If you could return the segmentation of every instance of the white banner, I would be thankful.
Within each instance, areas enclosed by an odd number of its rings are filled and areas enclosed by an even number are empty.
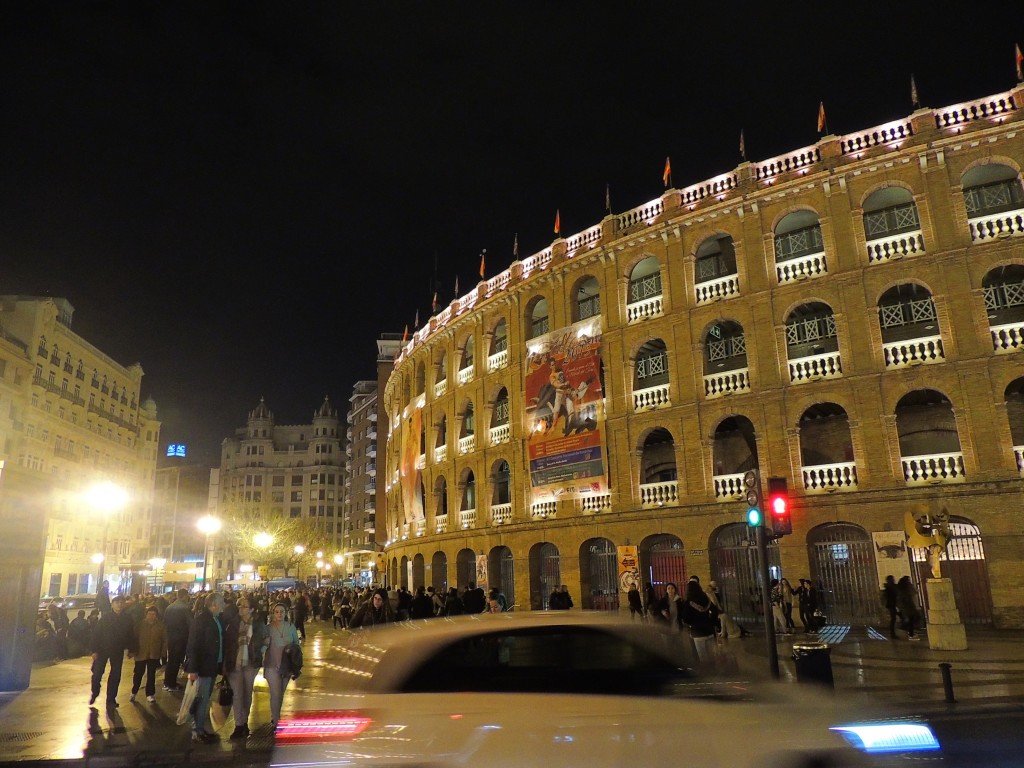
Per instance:
[[[910,551],[906,541],[906,535],[904,531],[881,531],[872,533],[874,547],[879,589],[884,582],[887,576],[892,575],[897,583],[901,577],[911,575]]]

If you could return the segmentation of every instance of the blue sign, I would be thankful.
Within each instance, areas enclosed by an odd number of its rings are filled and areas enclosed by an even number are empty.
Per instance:
[[[186,457],[186,444],[169,444],[166,452],[166,456],[171,457]]]

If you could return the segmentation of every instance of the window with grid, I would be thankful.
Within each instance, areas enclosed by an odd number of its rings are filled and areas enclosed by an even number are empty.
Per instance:
[[[713,362],[746,355],[745,342],[745,336],[741,334],[740,335],[723,339],[709,341],[707,345],[708,360]]]
[[[662,285],[660,272],[630,281],[629,288],[629,303],[635,303],[662,294]]]
[[[662,352],[646,357],[638,358],[636,364],[636,371],[637,379],[641,381],[658,376],[662,376],[667,374],[667,352]]]
[[[504,395],[496,401],[494,412],[494,422],[495,426],[501,426],[509,423],[509,401],[507,395]]]
[[[880,307],[880,319],[882,328],[891,328],[900,326],[934,322],[936,318],[933,300],[929,297],[924,299],[907,301]]]
[[[837,337],[837,329],[834,317],[830,314],[818,316],[802,318],[786,325],[786,338],[788,346],[792,346]]]
[[[864,214],[865,231],[868,239],[877,239],[887,235],[916,230],[920,228],[917,209],[915,203],[909,203]]]
[[[776,261],[783,261],[814,253],[820,253],[823,249],[823,242],[820,224],[815,225],[776,236],[775,243]]]
[[[964,190],[965,206],[969,216],[979,216],[1015,208],[1024,202],[1024,193],[1021,188],[1021,182],[1017,179],[1000,181],[971,188]]]

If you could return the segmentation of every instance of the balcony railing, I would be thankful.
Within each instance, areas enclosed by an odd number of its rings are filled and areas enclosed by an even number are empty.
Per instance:
[[[791,383],[802,383],[842,377],[842,370],[839,352],[829,352],[822,354],[788,360]]]
[[[695,284],[696,301],[697,305],[710,303],[739,294],[738,274],[732,274]]]
[[[663,315],[663,302],[661,294],[632,303],[626,305],[627,323],[633,323]]]
[[[1009,353],[1018,351],[1024,348],[1024,322],[1018,322],[1016,323],[1004,324],[996,326],[990,326],[990,330],[994,347],[995,353]]]
[[[743,478],[745,473],[735,473],[737,474],[713,475],[713,482],[716,501],[723,502],[741,500],[744,496]]]
[[[710,374],[704,376],[705,397],[709,399],[730,395],[736,393],[749,391],[750,387],[749,376],[749,368],[744,368],[737,369]]]
[[[1024,446],[1014,446],[1014,450],[1016,461],[1020,474],[1024,475]]]
[[[670,406],[670,385],[666,383],[643,389],[634,391],[633,395],[635,411],[641,411]]]
[[[512,506],[511,503],[491,505],[491,520],[493,525],[502,525],[511,522],[512,518]]]
[[[489,432],[490,442],[491,445],[497,445],[506,442],[510,439],[510,424],[506,423],[490,428]]]
[[[435,531],[439,534],[446,532],[448,528],[448,514],[435,515]]]
[[[962,452],[948,452],[941,454],[925,455],[902,457],[902,464],[907,485],[915,486],[945,483],[956,483],[965,481],[965,473]]]
[[[678,485],[677,481],[668,481],[642,484],[639,486],[642,507],[658,507],[668,505],[673,505],[678,503]]]
[[[426,454],[421,454],[417,457],[416,464],[416,469],[421,470],[425,469],[426,463]]]
[[[476,509],[469,509],[459,511],[459,522],[462,529],[472,528],[476,526]]]
[[[507,348],[488,356],[488,371],[495,371],[503,368],[507,365],[509,354]]]
[[[611,497],[610,493],[602,493],[600,494],[592,493],[581,496],[578,502],[580,512],[587,515],[611,511]]]
[[[1024,209],[1009,210],[968,219],[968,223],[972,240],[981,241],[1007,237],[1024,235]]]
[[[457,378],[459,385],[464,385],[473,379],[475,366],[471,364],[468,366],[458,371]]]
[[[475,434],[470,434],[459,439],[458,443],[459,453],[462,454],[466,454],[472,452],[475,448]]]
[[[807,493],[830,493],[845,490],[857,490],[857,474],[855,462],[842,462],[829,464],[806,466],[802,467],[803,483]]]
[[[435,383],[434,388],[434,395],[435,399],[442,397],[446,393],[447,389],[447,379],[445,379]]]
[[[779,284],[784,284],[813,278],[827,273],[827,266],[823,249],[821,252],[805,255],[776,264],[777,275]]]
[[[942,362],[944,359],[944,354],[941,336],[935,336],[925,337],[883,344],[885,367],[890,368]]]
[[[921,230],[914,230],[885,236],[867,241],[867,251],[869,263],[875,263],[898,260],[906,256],[924,254],[923,234]]]
[[[557,503],[554,500],[535,503],[531,506],[531,519],[545,519],[555,516]]]
[[[426,522],[424,518],[419,520],[415,521],[415,537],[421,537],[425,536],[426,530]]]

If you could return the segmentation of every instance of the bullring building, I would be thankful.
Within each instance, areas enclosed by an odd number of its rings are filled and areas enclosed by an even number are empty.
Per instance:
[[[387,576],[392,583],[441,588],[474,580],[498,587],[521,609],[541,609],[555,584],[566,583],[578,606],[613,610],[625,605],[624,584],[716,579],[730,614],[754,619],[758,588],[745,520],[742,479],[748,469],[788,481],[794,532],[769,547],[773,574],[815,579],[831,621],[862,625],[879,620],[879,582],[889,573],[925,578],[924,552],[909,545],[903,532],[907,511],[948,517],[953,536],[942,562],[965,622],[1024,627],[1024,330],[1024,85],[1009,92],[941,109],[919,109],[905,119],[843,135],[721,174],[604,220],[521,261],[452,302],[402,347],[381,401],[389,422],[386,456],[387,510],[376,537],[386,542]]]

